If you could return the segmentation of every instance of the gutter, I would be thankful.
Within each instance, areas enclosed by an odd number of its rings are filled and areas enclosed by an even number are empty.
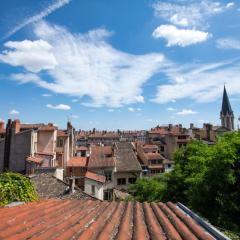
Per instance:
[[[216,239],[219,240],[232,240],[229,238],[221,232],[216,228],[209,223],[204,220],[199,216],[184,205],[182,203],[178,202],[176,205],[186,214],[190,216],[192,218],[204,229],[211,235]]]

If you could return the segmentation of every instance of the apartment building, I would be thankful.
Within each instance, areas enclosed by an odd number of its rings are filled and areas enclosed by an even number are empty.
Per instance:
[[[94,179],[90,179],[89,176],[85,175],[85,182],[84,187],[89,195],[90,193],[91,186],[88,186],[95,181],[97,184],[92,184],[92,187],[98,191],[103,190],[102,194],[97,194],[97,196],[102,196],[101,200],[112,200],[114,197],[114,192],[117,188],[117,190],[126,191],[129,184],[133,183],[142,176],[142,170],[141,166],[138,161],[132,143],[121,142],[113,144],[115,146],[90,146],[90,155],[87,168],[91,176],[95,174],[102,179],[104,176],[104,181],[96,181],[96,175]],[[102,188],[99,187],[102,185]],[[91,192],[94,193],[94,191]]]
[[[167,159],[172,160],[174,155],[175,151],[181,147],[186,145],[191,139],[190,135],[187,129],[183,128],[181,124],[177,125],[174,125],[170,124],[166,126],[158,126],[150,130],[147,135],[147,142],[150,144],[154,144],[158,146],[160,150],[161,155]]]
[[[173,168],[174,162],[170,160],[167,159],[160,154],[160,151],[158,146],[153,144],[147,144],[137,143],[136,148],[137,146],[137,154],[138,158],[143,170],[143,175],[146,176],[152,176],[165,172],[171,171]]]

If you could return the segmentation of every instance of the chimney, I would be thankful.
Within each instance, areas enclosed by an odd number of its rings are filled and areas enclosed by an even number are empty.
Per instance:
[[[4,125],[5,125],[3,121],[0,121],[0,130],[3,130],[4,129]]]
[[[12,120],[10,119],[8,119],[8,122],[6,126],[5,144],[4,147],[4,162],[3,171],[7,171],[9,170],[10,160],[11,141],[12,131],[11,126],[12,128]]]
[[[48,123],[48,126],[53,127],[54,126],[53,123]]]
[[[73,193],[75,192],[75,177],[72,177],[70,180],[70,192]]]
[[[193,129],[194,128],[194,124],[192,123],[190,123],[190,129]]]
[[[12,123],[12,129],[14,129],[14,133],[16,134],[20,132],[20,124],[21,126],[20,121],[19,119],[15,119]]]
[[[172,129],[172,124],[169,124],[168,126],[168,130],[171,131]]]

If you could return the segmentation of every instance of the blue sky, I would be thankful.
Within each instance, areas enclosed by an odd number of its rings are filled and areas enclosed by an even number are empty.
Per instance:
[[[191,122],[199,126],[204,122],[220,124],[219,116],[223,87],[225,82],[236,118],[239,114],[240,90],[240,30],[240,4],[236,1],[184,0],[161,1],[145,0],[90,0],[41,0],[37,1],[25,0],[20,1],[16,0],[6,1],[2,0],[0,11],[0,119],[17,118],[24,122],[54,122],[60,127],[65,127],[67,119],[71,119],[76,128],[87,129],[148,129],[158,124],[181,123],[186,126]]]

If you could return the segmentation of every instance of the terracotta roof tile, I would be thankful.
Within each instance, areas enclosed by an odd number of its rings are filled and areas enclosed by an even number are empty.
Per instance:
[[[177,240],[188,239],[213,240],[214,238],[208,233],[189,216],[184,213],[172,203],[162,204],[164,203],[112,202],[105,202],[86,200],[54,200],[50,199],[42,201],[26,204],[10,208],[0,208],[1,221],[0,224],[0,239],[10,239],[14,240],[19,239],[91,239],[105,240],[106,239],[138,239],[142,240],[153,239],[173,239]]]
[[[135,152],[133,151],[133,147],[131,143],[123,142],[119,143],[117,143],[115,144],[116,148],[115,154],[116,160],[116,170],[120,172],[130,172],[128,171],[138,172],[142,170],[141,167],[141,166],[137,159]]]
[[[98,174],[93,172],[87,171],[85,177],[99,182],[105,183],[106,179],[107,178],[103,175]]]
[[[65,131],[61,130],[58,130],[57,133],[57,137],[68,137],[68,135]]]
[[[37,163],[35,164],[40,164],[44,161],[44,157],[40,157],[39,155],[39,157],[35,156],[29,156],[29,158],[28,156],[26,160],[30,162]]]
[[[85,157],[73,157],[67,162],[67,166],[70,167],[86,167],[87,165],[87,158]]]
[[[111,156],[112,154],[112,148],[107,146],[93,146],[95,147],[91,147],[90,152],[91,150],[88,166],[90,168],[108,167],[114,167],[115,165],[115,163],[113,157]]]
[[[76,146],[76,150],[81,151],[87,151],[89,149],[87,147],[83,146]]]

